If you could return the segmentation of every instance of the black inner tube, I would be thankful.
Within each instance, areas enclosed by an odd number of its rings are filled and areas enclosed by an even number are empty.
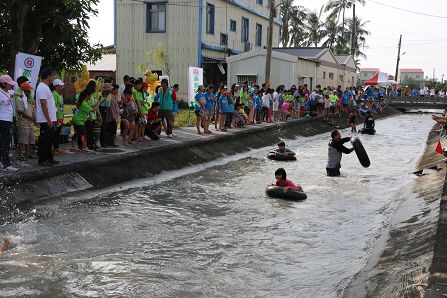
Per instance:
[[[275,152],[270,152],[267,156],[268,159],[280,161],[295,161],[297,160],[295,155],[279,154],[273,153]]]
[[[363,167],[368,168],[370,165],[370,160],[367,153],[360,140],[361,139],[356,138],[352,138],[351,141],[354,148],[357,156],[360,162]]]
[[[307,199],[307,195],[303,192],[297,191],[298,190],[289,189],[287,193],[284,193],[283,189],[282,187],[270,185],[271,186],[267,186],[265,193],[270,197],[289,200],[299,201]]]

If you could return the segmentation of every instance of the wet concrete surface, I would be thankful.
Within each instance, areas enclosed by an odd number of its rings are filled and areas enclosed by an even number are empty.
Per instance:
[[[433,253],[437,239],[437,228],[439,213],[439,205],[443,190],[446,174],[445,165],[445,159],[442,155],[435,153],[438,138],[438,134],[432,131],[428,137],[426,149],[417,166],[418,174],[415,185],[411,190],[403,190],[403,199],[395,214],[376,242],[373,250],[364,269],[359,272],[349,285],[344,293],[344,297],[446,297],[447,291],[443,289],[433,290],[432,286],[428,288],[429,269],[432,264]],[[409,179],[413,178],[413,174],[409,172]]]

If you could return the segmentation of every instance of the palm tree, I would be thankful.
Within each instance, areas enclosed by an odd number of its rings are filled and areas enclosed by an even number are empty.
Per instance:
[[[319,13],[316,11],[312,11],[308,13],[307,18],[306,26],[307,36],[307,41],[306,46],[313,46],[317,47],[321,41],[325,34],[324,33],[322,29],[322,27],[321,18],[324,6],[323,7],[322,6]]]
[[[345,14],[345,10],[350,8],[354,5],[352,4],[358,3],[362,5],[365,5],[365,0],[329,0],[325,7],[325,12],[330,12],[329,17],[333,17],[337,16],[337,23],[340,17],[340,14],[342,14],[342,36],[344,39]]]
[[[341,37],[340,34],[342,30],[341,26],[336,22],[335,16],[329,16],[324,24],[324,29],[323,27],[322,33],[326,38],[323,43],[322,46],[330,48],[335,53],[334,49],[336,45],[339,41]]]
[[[307,10],[302,6],[297,6],[292,4],[293,0],[286,0],[282,5],[281,14],[281,18],[283,23],[281,35],[281,41],[283,46],[286,47],[290,45],[296,46],[300,46],[304,41],[306,35],[304,30],[305,26],[305,22],[307,17]]]
[[[362,21],[360,18],[356,17],[355,20],[355,29],[356,27],[355,33],[353,45],[354,45],[354,49],[353,53],[355,58],[366,58],[366,56],[363,51],[366,47],[366,36],[367,36],[371,35],[369,31],[367,31],[366,26],[369,21]],[[347,19],[348,28],[350,28],[349,34],[352,35],[353,22],[353,18],[348,18],[350,19]]]

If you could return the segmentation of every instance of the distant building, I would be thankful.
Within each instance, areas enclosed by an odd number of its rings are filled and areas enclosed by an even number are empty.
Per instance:
[[[180,84],[181,92],[186,92],[187,87],[187,70],[189,66],[199,66],[204,68],[204,84],[215,84],[226,79],[226,57],[256,49],[263,49],[267,43],[268,21],[269,17],[268,0],[189,0],[149,1],[115,0],[115,19],[117,55],[117,72],[120,84],[122,77],[126,74],[137,77],[143,75],[144,68],[170,76],[170,81]],[[280,19],[279,5],[277,15],[274,21],[273,36],[273,46],[279,45],[281,23]],[[159,48],[163,49],[165,58],[163,63],[153,63],[147,53]]]
[[[402,83],[406,81],[406,80],[413,79],[420,83],[422,85],[424,81],[424,72],[422,69],[414,68],[402,68],[400,69],[399,70],[399,76],[398,74],[399,82]]]
[[[284,84],[288,89],[292,85],[300,85],[307,84],[312,90],[318,83],[323,87],[341,85],[343,88],[355,85],[358,78],[354,61],[350,55],[342,56],[334,56],[328,48],[311,48],[274,48],[272,55],[272,65],[270,78],[271,86],[275,88],[280,84]],[[265,80],[265,72],[266,50],[258,50],[241,54],[227,58],[228,68],[228,80],[229,84],[247,81],[255,82],[261,85]]]
[[[323,87],[340,85],[344,88],[353,86],[357,84],[357,75],[355,62],[351,55],[344,55],[336,56],[331,52],[329,48],[321,47],[296,47],[294,48],[274,48],[274,51],[285,53],[299,58],[303,60],[307,60],[316,62],[314,72],[312,76],[304,75],[298,78],[296,84],[302,84],[307,83],[308,85],[313,87],[318,84]],[[297,69],[298,73],[300,72],[300,68]]]
[[[363,85],[365,81],[366,81],[372,78],[376,73],[380,71],[380,69],[378,68],[360,68],[359,83],[361,85]]]

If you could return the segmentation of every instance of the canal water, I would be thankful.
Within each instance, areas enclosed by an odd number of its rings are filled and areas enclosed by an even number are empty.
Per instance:
[[[123,185],[122,189],[90,194],[81,199],[70,199],[42,203],[32,207],[29,218],[18,223],[10,223],[0,227],[0,234],[11,233],[13,244],[11,250],[0,255],[0,296],[65,297],[143,296],[152,297],[334,297],[342,295],[344,289],[355,274],[364,267],[375,240],[403,199],[411,197],[415,176],[411,174],[425,146],[426,137],[433,124],[429,115],[403,115],[376,122],[377,136],[360,136],[373,162],[368,170],[361,167],[354,153],[343,157],[341,178],[329,178],[325,176],[328,134],[286,141],[298,154],[298,161],[293,163],[279,163],[264,159],[268,147],[210,164]],[[265,197],[264,187],[275,179],[273,173],[278,167],[285,167],[290,179],[302,185],[309,198],[303,202],[289,202]]]

